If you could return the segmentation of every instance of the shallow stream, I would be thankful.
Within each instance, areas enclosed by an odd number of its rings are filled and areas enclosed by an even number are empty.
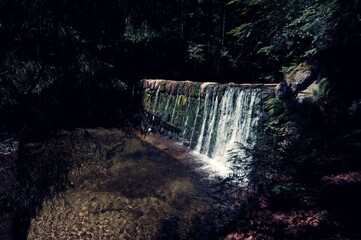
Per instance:
[[[168,144],[163,140],[151,136],[124,138],[119,130],[89,130],[93,140],[86,141],[82,146],[76,148],[76,155],[99,159],[88,163],[86,159],[79,167],[71,171],[70,177],[73,187],[53,198],[44,201],[42,210],[38,216],[32,220],[28,235],[28,239],[210,239],[215,238],[217,232],[210,215],[214,201],[210,198],[211,192],[208,182],[193,170],[191,164],[187,159],[189,155],[188,149],[174,144]],[[94,154],[99,149],[98,154]]]

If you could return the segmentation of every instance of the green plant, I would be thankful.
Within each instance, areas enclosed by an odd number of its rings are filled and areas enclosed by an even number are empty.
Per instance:
[[[276,133],[280,133],[283,131],[288,131],[289,128],[292,127],[293,123],[292,119],[292,115],[289,110],[289,103],[283,100],[275,98],[270,98],[265,102],[265,106],[264,106],[266,113],[267,111],[268,119],[264,126],[265,126],[264,130],[267,132],[270,131]]]
[[[122,81],[121,81],[118,79],[113,79],[112,82],[113,87],[119,90],[127,90],[128,87],[127,84]]]
[[[281,184],[276,184],[271,190],[271,192],[277,195],[288,194],[293,194],[297,192],[304,192],[306,189],[301,184],[297,183],[279,183]]]
[[[125,40],[135,43],[144,42],[148,42],[157,37],[158,37],[158,34],[152,29],[151,29],[146,21],[142,22],[143,23],[139,26],[141,27],[136,27],[131,23],[131,19],[127,17],[126,22],[126,24],[123,36]]]
[[[192,42],[190,42],[189,41],[187,50],[188,54],[188,58],[190,62],[191,61],[198,63],[203,63],[206,61],[205,50],[205,45]]]
[[[318,88],[317,88],[313,90],[313,94],[317,100],[321,102],[325,102],[332,97],[331,96],[331,95],[334,88],[334,84],[332,84],[328,78],[322,78],[318,84]]]

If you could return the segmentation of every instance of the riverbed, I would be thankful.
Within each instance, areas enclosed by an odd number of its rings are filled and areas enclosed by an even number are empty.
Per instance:
[[[128,136],[118,129],[86,129],[88,137],[80,146],[76,146],[72,153],[75,158],[82,156],[80,164],[69,172],[69,179],[72,186],[66,191],[44,200],[41,211],[31,222],[28,235],[28,239],[211,239],[217,236],[217,228],[211,216],[214,211],[215,201],[211,198],[212,190],[209,183],[200,172],[195,171],[196,167],[190,159],[189,149],[156,136],[145,136],[133,134]],[[70,133],[64,132],[60,138],[66,138]],[[83,134],[80,129],[79,134]]]

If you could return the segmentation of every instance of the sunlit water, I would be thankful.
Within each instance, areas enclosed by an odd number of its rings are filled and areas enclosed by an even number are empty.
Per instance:
[[[106,167],[92,164],[92,167],[85,165],[78,169],[74,169],[71,174],[71,180],[74,184],[73,188],[55,198],[44,201],[42,212],[32,221],[28,236],[29,239],[213,239],[215,229],[206,217],[212,201],[208,196],[209,189],[192,170],[189,166],[184,165],[166,152],[156,148],[135,137],[124,140],[113,131],[101,130],[92,130],[91,134],[106,152],[100,159],[108,163]],[[94,147],[90,141],[79,149],[79,153],[91,156]]]
[[[232,174],[232,164],[229,162],[222,160],[224,159],[219,159],[211,158],[196,151],[192,151],[193,159],[193,160],[201,165],[198,169],[206,173],[208,177],[208,179],[212,180],[218,177],[223,178],[225,178],[231,174]]]

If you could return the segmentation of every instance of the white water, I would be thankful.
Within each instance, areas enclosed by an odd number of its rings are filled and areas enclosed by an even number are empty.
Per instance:
[[[167,119],[167,113],[169,106],[172,95],[170,94],[169,94],[166,105],[163,115],[164,119]]]
[[[160,91],[160,86],[158,86],[156,93],[155,99],[153,107],[153,114],[156,114],[156,112],[158,104],[159,97]]]
[[[179,89],[177,89],[177,94],[176,99],[174,105],[174,106],[171,117],[170,123],[174,123],[174,117],[177,107],[177,105],[179,97]]]
[[[223,96],[218,103],[218,95],[213,95],[211,100],[209,88],[206,92],[202,128],[198,140],[196,148],[193,152],[197,159],[204,163],[203,169],[212,175],[220,177],[227,177],[232,171],[233,163],[229,162],[230,157],[229,153],[232,151],[238,154],[238,156],[243,156],[247,161],[243,161],[243,166],[236,166],[242,171],[246,171],[247,163],[249,160],[245,153],[244,148],[252,148],[254,145],[254,131],[258,124],[259,116],[260,112],[259,107],[261,89],[244,89],[228,87],[225,91]],[[212,101],[209,108],[208,101]],[[245,178],[243,182],[248,182]]]
[[[186,118],[185,125],[182,135],[182,139],[183,143],[185,143],[185,139],[186,141],[185,136],[186,132],[189,126],[188,127],[189,117],[189,112],[191,103],[191,99],[188,97],[187,99],[188,101],[186,113]]]
[[[177,127],[181,130],[177,137],[179,142],[192,147],[194,156],[202,163],[202,169],[210,175],[223,178],[234,173],[234,169],[237,168],[236,172],[242,175],[247,175],[247,166],[251,160],[245,149],[251,149],[254,147],[255,135],[255,131],[259,121],[260,111],[260,103],[263,90],[255,88],[245,88],[230,86],[223,87],[215,85],[210,85],[205,88],[205,92],[199,94],[197,101],[193,96],[187,95],[187,107],[177,102],[185,96],[181,94],[181,89],[178,88],[175,96],[170,94],[166,100],[160,98],[160,87],[157,88],[151,107],[154,114],[159,114],[167,122]],[[164,112],[157,113],[158,107],[160,101],[166,101]],[[242,159],[236,163],[230,161],[231,156],[230,152]],[[247,179],[243,179],[243,183],[247,183]]]
[[[197,104],[197,108],[195,116],[194,124],[193,125],[193,129],[191,135],[191,136],[189,143],[191,147],[192,144],[194,135],[196,126],[197,125],[197,121],[200,109],[201,101],[201,96],[199,93]]]
[[[218,97],[215,92],[214,96],[215,94],[213,101],[212,100],[212,105],[210,117],[210,121],[208,125],[208,129],[207,134],[205,139],[205,143],[203,144],[204,148],[202,152],[205,155],[209,156],[210,150],[211,152],[211,147],[213,134],[216,129],[216,119],[218,111]]]
[[[207,125],[208,109],[207,109],[209,98],[210,92],[210,88],[207,88],[206,91],[204,107],[203,120],[201,131],[195,149],[196,152],[201,153],[201,151],[203,140],[205,133],[206,123]]]

